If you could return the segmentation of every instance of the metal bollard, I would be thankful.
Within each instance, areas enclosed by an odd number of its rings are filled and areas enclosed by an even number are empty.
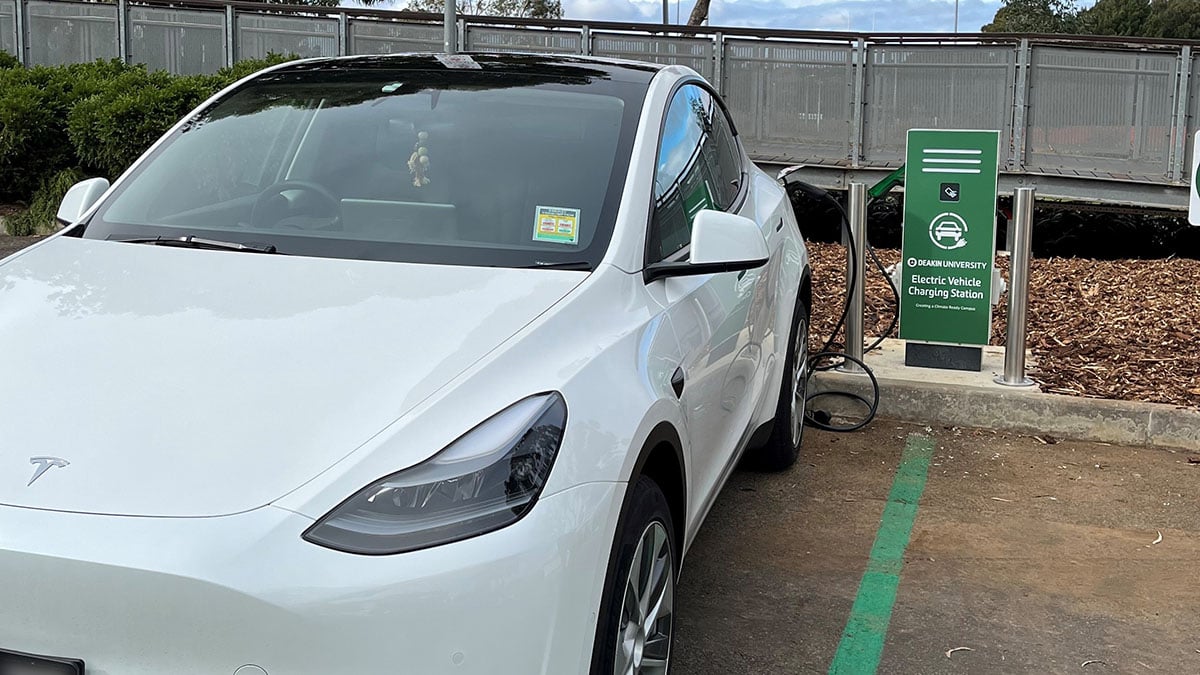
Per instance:
[[[1010,254],[1010,273],[1007,332],[1004,371],[1003,375],[993,378],[996,383],[1008,386],[1031,386],[1035,383],[1025,376],[1025,351],[1031,239],[1035,189],[1031,187],[1021,187],[1015,190],[1014,203],[1015,229],[1013,233]]]
[[[853,255],[847,246],[847,284],[851,278],[856,281],[851,292],[849,307],[846,319],[846,353],[862,361],[863,356],[864,336],[866,227],[867,210],[866,205],[866,184],[858,182],[851,182],[848,187],[848,216],[850,223],[850,235],[854,245]],[[847,360],[838,370],[849,373],[860,373],[864,371],[857,364]]]

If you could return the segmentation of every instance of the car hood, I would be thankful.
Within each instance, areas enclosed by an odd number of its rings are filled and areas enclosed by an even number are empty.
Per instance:
[[[464,267],[309,258],[162,247],[58,237],[0,264],[0,504],[89,513],[158,516],[211,516],[241,512],[270,503],[333,465],[561,299],[587,276],[579,272]],[[440,448],[413,447],[407,465],[423,461]],[[61,458],[65,466],[38,457]]]

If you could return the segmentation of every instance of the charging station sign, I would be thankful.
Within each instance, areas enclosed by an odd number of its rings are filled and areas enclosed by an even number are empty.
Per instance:
[[[1189,209],[1188,220],[1190,225],[1195,226],[1200,226],[1200,176],[1197,175],[1200,170],[1200,131],[1197,131],[1193,138],[1191,171],[1189,197]]]
[[[995,244],[995,217],[998,173],[999,131],[918,130],[908,131],[905,177],[900,318],[900,338],[910,341],[952,345],[987,345],[991,330],[991,289]]]

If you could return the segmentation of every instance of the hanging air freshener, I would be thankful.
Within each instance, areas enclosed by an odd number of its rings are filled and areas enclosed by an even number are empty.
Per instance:
[[[417,142],[408,162],[408,167],[413,177],[413,186],[419,188],[429,184],[430,180],[427,175],[430,163],[427,147],[425,145],[428,138],[428,132],[422,131],[417,134]]]

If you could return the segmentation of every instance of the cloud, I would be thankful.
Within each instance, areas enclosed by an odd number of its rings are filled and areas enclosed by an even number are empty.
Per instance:
[[[715,26],[770,27],[785,29],[873,32],[953,32],[955,0],[781,0],[711,0],[709,24]],[[582,20],[659,23],[662,17],[662,0],[563,0],[565,18]],[[958,0],[959,32],[973,33],[992,20],[1002,0]],[[685,23],[696,0],[667,0],[671,21]],[[375,7],[403,9],[409,0],[383,0]],[[1096,0],[1083,0],[1077,3],[1081,7],[1091,6]],[[355,4],[355,0],[343,0],[343,4]]]
[[[661,4],[642,0],[564,0],[564,18],[584,20],[655,22],[661,21]]]
[[[711,0],[709,24],[717,26],[771,27],[806,30],[848,30],[864,32],[953,32],[955,0],[893,0],[886,2],[875,0]],[[563,0],[565,18],[577,19],[657,22],[661,20],[662,0]],[[991,21],[1000,4],[1000,0],[959,0],[959,32],[977,32],[981,26]],[[695,0],[667,0],[672,23],[677,15],[685,23]]]

